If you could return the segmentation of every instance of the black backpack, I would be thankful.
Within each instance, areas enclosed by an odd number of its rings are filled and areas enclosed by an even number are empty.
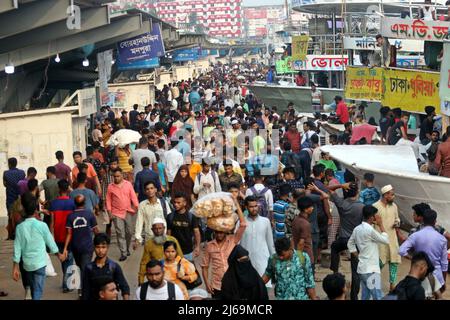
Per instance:
[[[175,284],[174,284],[171,282],[167,281],[168,296],[168,300],[176,300],[175,289]],[[140,298],[140,300],[146,300],[147,291],[148,291],[149,284],[150,283],[146,282],[141,285]]]

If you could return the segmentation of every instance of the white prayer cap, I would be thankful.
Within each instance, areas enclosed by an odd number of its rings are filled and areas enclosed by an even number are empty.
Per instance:
[[[388,185],[384,186],[381,190],[381,192],[383,195],[388,192],[392,190],[393,190],[393,186],[391,185]]]
[[[153,220],[153,224],[151,225],[161,224],[165,225],[166,223],[164,219],[160,218],[156,218]]]
[[[207,299],[208,298],[208,294],[205,290],[200,288],[196,288],[189,292],[189,295],[190,299],[195,298]]]

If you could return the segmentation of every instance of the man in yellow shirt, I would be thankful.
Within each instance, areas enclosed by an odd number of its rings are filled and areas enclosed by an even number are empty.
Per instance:
[[[146,265],[149,261],[154,260],[160,260],[164,259],[164,255],[163,244],[167,241],[172,241],[176,243],[177,247],[177,252],[178,256],[183,257],[183,254],[180,246],[176,238],[172,236],[166,234],[166,221],[161,218],[155,218],[153,222],[152,229],[154,236],[145,243],[143,255],[141,259],[140,265],[140,269],[138,275],[138,281],[139,285],[145,281]]]

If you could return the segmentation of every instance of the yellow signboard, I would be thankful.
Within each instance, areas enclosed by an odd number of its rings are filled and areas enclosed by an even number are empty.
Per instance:
[[[386,69],[384,72],[384,93],[382,103],[385,106],[394,107],[398,107],[405,111],[418,112],[424,112],[424,108],[427,106],[434,106],[436,109],[436,113],[440,113],[439,82],[440,78],[440,74],[436,72],[426,72],[392,69]]]
[[[305,60],[306,58],[308,46],[309,36],[307,35],[304,35],[300,36],[293,36],[292,39],[292,56],[293,60]]]
[[[348,99],[371,101],[380,101],[383,106],[388,106],[392,108],[398,107],[405,111],[414,112],[424,112],[425,106],[434,106],[437,113],[440,113],[439,82],[440,78],[440,74],[436,72],[428,72],[399,69],[367,68],[368,67],[347,67],[346,75],[345,96]]]
[[[348,66],[346,72],[345,97],[349,99],[371,101],[381,101],[382,97],[383,89],[383,68],[372,68],[352,67]]]

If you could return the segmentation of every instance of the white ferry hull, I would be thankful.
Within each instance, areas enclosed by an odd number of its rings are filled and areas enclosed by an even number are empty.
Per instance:
[[[432,176],[418,171],[413,152],[410,147],[400,146],[380,146],[364,145],[362,146],[324,146],[320,148],[328,153],[329,151],[331,156],[352,172],[361,180],[364,174],[368,172],[375,174],[375,184],[379,189],[385,185],[390,184],[394,187],[396,195],[395,203],[397,204],[403,225],[407,227],[415,225],[412,216],[412,206],[420,202],[428,203],[438,214],[438,224],[442,225],[446,230],[450,230],[450,179],[444,177]]]

